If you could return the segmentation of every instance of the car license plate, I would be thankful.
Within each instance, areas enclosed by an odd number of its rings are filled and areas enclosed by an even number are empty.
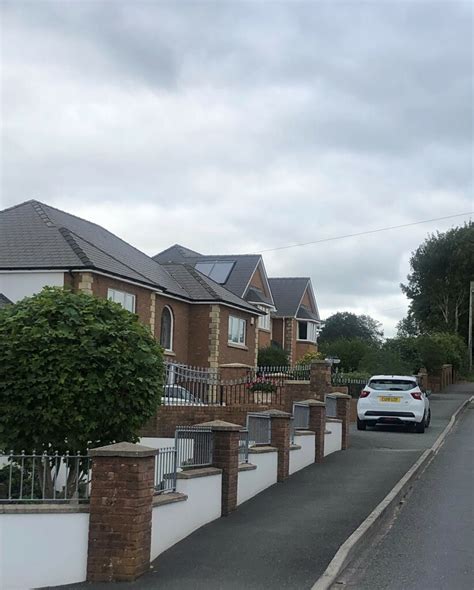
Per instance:
[[[394,403],[400,402],[401,398],[399,397],[380,396],[379,399],[382,402],[396,402]]]

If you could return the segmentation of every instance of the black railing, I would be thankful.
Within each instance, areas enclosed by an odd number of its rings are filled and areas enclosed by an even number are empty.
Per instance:
[[[332,385],[336,387],[340,385],[348,388],[348,393],[354,398],[358,398],[362,389],[364,388],[367,382],[367,379],[358,378],[346,377],[342,374],[332,374]]]

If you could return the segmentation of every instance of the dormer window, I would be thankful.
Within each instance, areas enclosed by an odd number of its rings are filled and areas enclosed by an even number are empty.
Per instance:
[[[271,330],[271,326],[270,309],[267,307],[262,305],[258,305],[258,308],[265,312],[265,316],[259,316],[258,319],[258,328],[264,330],[270,331]]]
[[[317,342],[318,331],[317,324],[313,322],[298,321],[298,340],[305,341],[313,343]]]

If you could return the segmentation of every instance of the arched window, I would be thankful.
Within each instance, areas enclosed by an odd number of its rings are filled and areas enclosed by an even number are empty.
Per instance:
[[[171,308],[165,306],[162,312],[161,319],[160,343],[165,350],[172,350],[173,344],[173,316]]]

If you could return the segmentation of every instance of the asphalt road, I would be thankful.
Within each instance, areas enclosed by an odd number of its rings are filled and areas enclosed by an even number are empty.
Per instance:
[[[432,396],[432,424],[425,434],[419,434],[392,427],[362,432],[352,429],[349,450],[330,455],[323,464],[310,466],[294,475],[285,482],[273,486],[244,504],[228,517],[219,519],[200,529],[159,556],[153,563],[153,569],[134,583],[120,583],[121,590],[135,589],[204,590],[260,590],[275,589],[300,590],[309,589],[323,572],[339,547],[385,496],[418,458],[427,447],[431,446],[454,412],[467,399],[470,389],[457,386],[449,393]],[[111,588],[103,584],[80,584],[73,587],[89,589]]]
[[[354,590],[468,590],[474,589],[474,403],[469,407],[433,461],[417,482],[412,493],[408,498],[384,537],[366,550],[355,566],[340,579],[343,585],[337,584],[332,587]]]

